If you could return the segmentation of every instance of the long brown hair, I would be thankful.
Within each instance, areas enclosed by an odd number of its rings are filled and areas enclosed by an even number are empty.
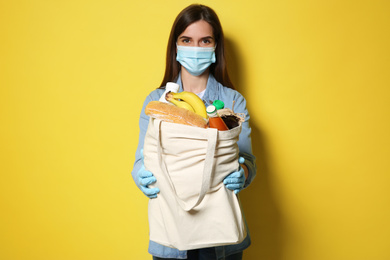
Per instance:
[[[200,20],[203,20],[209,23],[213,29],[213,33],[216,41],[216,47],[215,51],[216,55],[216,62],[210,65],[210,73],[212,73],[218,82],[227,87],[234,89],[234,87],[229,77],[226,64],[224,36],[221,24],[217,15],[213,9],[204,5],[196,4],[192,4],[181,11],[174,21],[169,37],[166,56],[166,64],[165,73],[160,88],[165,88],[166,83],[175,81],[180,71],[181,65],[176,59],[176,42],[179,35],[191,24]]]

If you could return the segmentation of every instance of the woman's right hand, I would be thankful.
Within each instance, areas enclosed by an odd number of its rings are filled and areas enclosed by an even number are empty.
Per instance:
[[[153,174],[149,171],[145,169],[144,162],[143,149],[141,149],[142,166],[141,167],[137,174],[137,178],[139,186],[144,194],[151,199],[157,197],[157,195],[160,191],[157,187],[153,188],[149,188],[148,185],[150,185],[156,182],[156,179]]]

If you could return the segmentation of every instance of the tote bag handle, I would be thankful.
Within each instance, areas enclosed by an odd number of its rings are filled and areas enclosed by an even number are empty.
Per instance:
[[[190,211],[200,204],[204,198],[210,187],[211,180],[211,176],[213,169],[213,164],[215,153],[218,135],[218,130],[213,128],[208,128],[206,132],[207,132],[207,147],[202,179],[202,183],[200,189],[199,195],[197,201],[191,205],[189,205],[180,199],[177,194],[174,185],[172,181],[165,163],[162,159],[161,133],[161,125],[162,121],[158,120],[156,127],[158,145],[157,146],[157,154],[159,165],[163,172],[166,179],[171,186],[175,197],[177,202],[182,209],[186,211]]]

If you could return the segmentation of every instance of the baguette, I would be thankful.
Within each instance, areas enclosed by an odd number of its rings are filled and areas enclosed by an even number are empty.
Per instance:
[[[198,127],[203,128],[208,128],[207,120],[194,112],[188,110],[168,103],[157,101],[150,101],[145,108],[145,114],[149,116],[163,121],[181,124]]]

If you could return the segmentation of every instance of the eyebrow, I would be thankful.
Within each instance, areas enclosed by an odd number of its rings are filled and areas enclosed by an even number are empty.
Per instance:
[[[182,36],[178,38],[180,39],[187,38],[188,39],[192,39],[192,37],[186,36]],[[203,37],[200,39],[215,39],[211,36],[205,36],[207,37]]]

